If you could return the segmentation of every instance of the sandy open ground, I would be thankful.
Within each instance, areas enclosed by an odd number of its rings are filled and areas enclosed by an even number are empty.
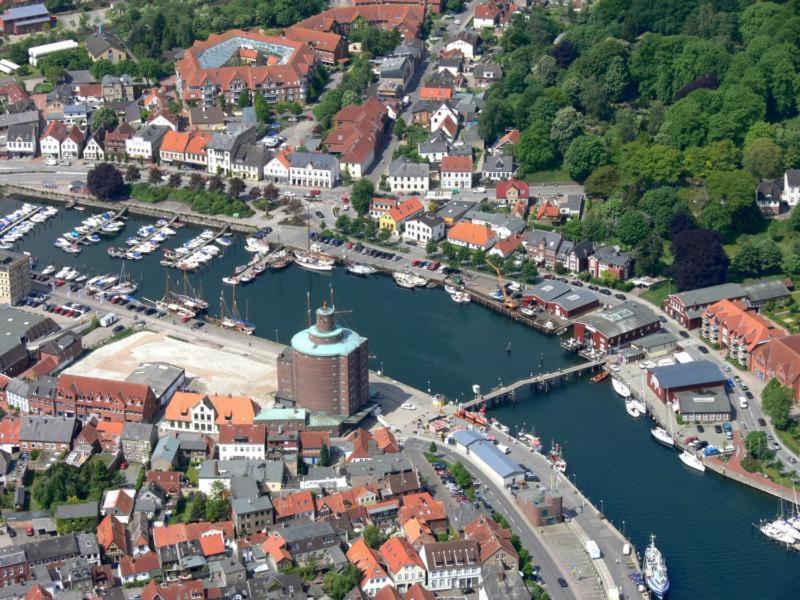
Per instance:
[[[84,359],[68,368],[66,372],[71,374],[123,380],[142,363],[161,361],[183,368],[187,377],[195,379],[191,388],[200,391],[222,394],[247,395],[262,404],[269,404],[276,389],[277,374],[275,362],[266,363],[252,359],[237,353],[187,343],[168,337],[166,333],[140,332],[129,337],[95,350]]]

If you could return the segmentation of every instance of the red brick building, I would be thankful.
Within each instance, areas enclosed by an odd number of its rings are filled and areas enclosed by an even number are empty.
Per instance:
[[[85,418],[92,414],[98,414],[101,420],[129,422],[151,422],[157,408],[157,399],[149,385],[143,384],[64,374],[59,377],[55,396],[51,406],[47,407],[43,403],[39,408],[43,414],[74,416]]]
[[[751,371],[762,381],[768,381],[774,378],[783,386],[793,389],[796,401],[800,401],[800,335],[792,335],[772,340],[753,350],[750,360]]]
[[[615,307],[588,314],[578,318],[575,323],[573,337],[585,346],[590,347],[599,352],[610,353],[628,345],[635,340],[660,329],[660,322],[658,316],[651,310],[638,302],[626,301]]]

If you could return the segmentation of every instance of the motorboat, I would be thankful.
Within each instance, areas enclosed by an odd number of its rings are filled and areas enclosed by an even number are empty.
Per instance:
[[[233,242],[231,238],[226,236],[221,236],[215,240],[215,244],[216,243],[224,247],[228,247],[232,245]]]
[[[674,447],[675,443],[671,435],[664,429],[660,427],[656,427],[651,430],[651,435],[659,442],[665,445],[670,447]]]
[[[239,281],[240,280],[236,277],[227,276],[222,278],[222,282],[228,285],[238,285]]]
[[[605,370],[598,373],[591,378],[590,381],[595,383],[597,382],[601,382],[608,378],[610,374],[609,372]]]
[[[445,284],[444,287],[445,292],[452,295],[453,294],[457,292],[458,292],[458,288],[450,284]]]
[[[687,466],[702,472],[706,471],[706,468],[702,461],[696,456],[685,450],[679,454],[680,460]]]
[[[631,388],[620,379],[616,377],[612,377],[612,386],[615,392],[624,398],[629,398],[631,395]]]
[[[635,418],[641,417],[642,413],[639,409],[639,403],[635,400],[628,398],[625,403],[626,412],[631,416]]]
[[[60,270],[56,273],[54,277],[59,279],[63,278],[72,270],[70,266],[65,266]]]
[[[655,536],[651,534],[650,544],[645,551],[644,556],[644,576],[647,586],[658,599],[663,599],[669,591],[670,585],[665,561],[661,553],[654,544]]]
[[[43,269],[42,274],[44,275],[48,275],[52,274],[55,270],[55,266],[53,265],[48,265]]]
[[[535,311],[532,309],[528,307],[522,307],[519,309],[521,313],[527,316],[531,316],[531,317],[535,315]]]
[[[471,303],[471,298],[469,294],[465,292],[456,292],[451,294],[451,298],[455,303],[462,304]]]
[[[392,275],[396,283],[401,287],[407,289],[413,289],[417,286],[413,278],[414,276],[408,273],[400,272],[394,272]]]
[[[356,275],[362,276],[366,276],[371,275],[378,271],[372,266],[358,263],[350,263],[347,267],[347,272]]]

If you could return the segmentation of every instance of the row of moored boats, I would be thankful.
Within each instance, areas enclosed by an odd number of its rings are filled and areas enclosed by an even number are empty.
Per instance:
[[[0,231],[4,232],[0,239],[0,249],[9,250],[13,248],[14,244],[30,232],[36,225],[44,222],[58,213],[57,209],[53,207],[43,207],[28,203],[23,203],[22,206],[11,213],[0,218]]]

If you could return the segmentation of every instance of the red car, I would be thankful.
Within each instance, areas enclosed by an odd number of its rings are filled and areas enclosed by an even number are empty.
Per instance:
[[[130,465],[126,462],[124,461],[120,463],[119,468],[121,470],[126,470],[129,466]]]
[[[422,261],[418,259],[414,259],[411,264],[412,264],[413,267],[415,267],[419,266]]]
[[[314,189],[310,191],[309,194],[314,197],[319,197],[321,194],[321,190],[319,189]]]

